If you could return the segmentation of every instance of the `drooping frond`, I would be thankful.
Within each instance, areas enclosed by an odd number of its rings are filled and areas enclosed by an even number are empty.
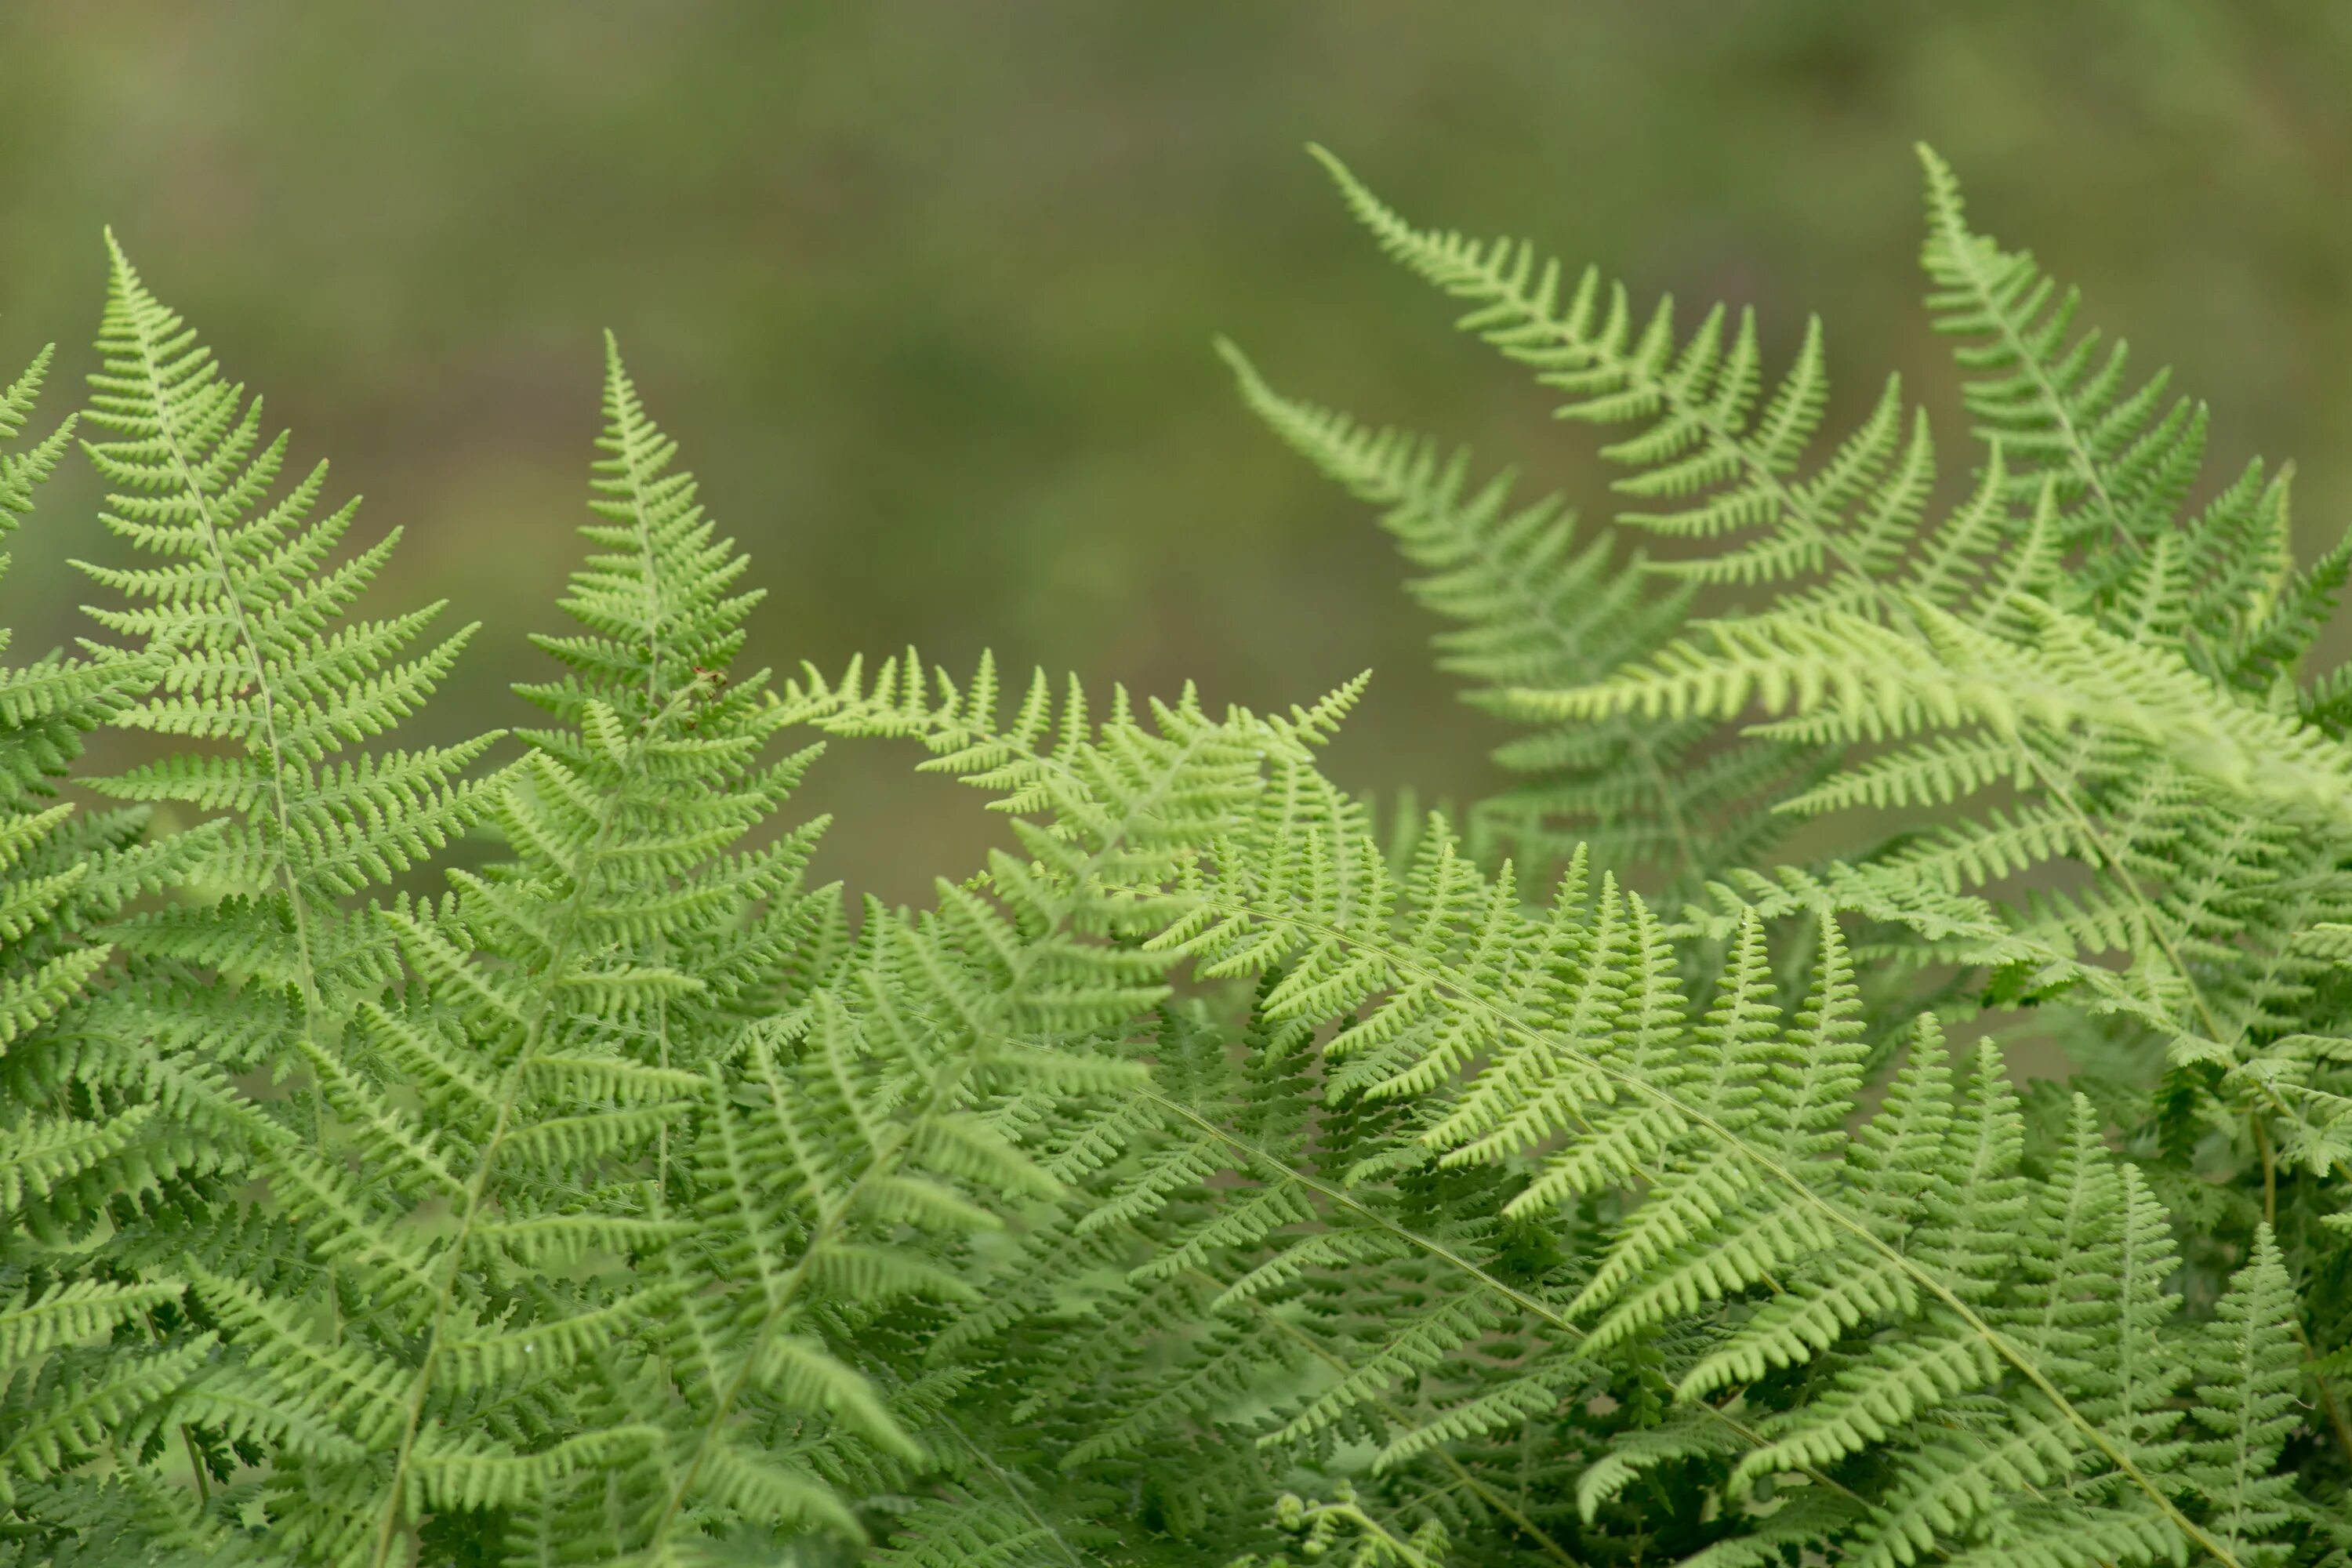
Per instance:
[[[1580,547],[1557,497],[1515,504],[1508,473],[1474,485],[1466,452],[1445,456],[1434,443],[1391,429],[1374,429],[1274,392],[1235,348],[1221,344],[1251,408],[1288,444],[1356,497],[1376,507],[1407,560],[1427,574],[1412,585],[1423,605],[1456,626],[1436,637],[1441,666],[1474,682],[1467,700],[1524,720],[1515,691],[1581,686],[1655,652],[1688,617],[1694,586],[1658,584],[1641,553],[1618,563],[1607,536]],[[1662,866],[1675,886],[1689,891],[1728,867],[1753,863],[1790,823],[1763,810],[1815,765],[1809,751],[1763,741],[1709,754],[1705,745],[1719,727],[1705,721],[1664,724],[1622,721],[1546,723],[1496,749],[1496,760],[1525,781],[1473,806],[1469,818],[1475,852],[1486,861],[1507,854],[1537,874],[1557,868],[1581,844],[1607,864]]]
[[[2135,1145],[2167,1150],[2149,1178],[2244,1245],[2264,1205],[2276,1206],[2281,1149],[2343,1175],[2334,1069],[2294,1044],[2305,1005],[2336,983],[2298,934],[2352,910],[2339,679],[2289,689],[2346,581],[2346,552],[2293,569],[2284,479],[2252,468],[2201,501],[2192,495],[2205,439],[2202,410],[2166,400],[2163,378],[2131,386],[2122,353],[2077,331],[2072,296],[1968,227],[1950,173],[1929,154],[1927,265],[1938,325],[1958,334],[1984,447],[1965,500],[1939,509],[1924,416],[1905,414],[1893,388],[1843,445],[1814,450],[1825,359],[1811,328],[1792,368],[1768,395],[1752,328],[1715,312],[1690,333],[1588,272],[1578,281],[1528,246],[1415,227],[1332,163],[1349,206],[1406,268],[1471,306],[1462,324],[1570,397],[1563,415],[1630,430],[1607,454],[1634,468],[1620,525],[1658,536],[1653,572],[1743,590],[1743,610],[1668,627],[1616,670],[1534,669],[1496,704],[1525,721],[1588,735],[1643,734],[1704,759],[1784,747],[1821,771],[1780,777],[1735,806],[1724,837],[1814,818],[1810,837],[1848,861],[1916,889],[1991,896],[2023,944],[2047,953],[2031,994],[2078,1005],[2040,1017],[2127,1117]],[[1391,452],[1320,416],[1278,405],[1273,417],[1329,466]],[[2228,1126],[2232,1181],[2221,1187],[2181,1159],[2202,1126]],[[1948,964],[1953,954],[1914,932],[1882,944],[1884,955],[1914,969]],[[2004,993],[2023,972],[1962,982],[1944,1000],[1964,1010]]]
[[[1390,255],[1415,274],[1471,307],[1458,324],[1537,373],[1540,384],[1564,395],[1559,416],[1633,432],[1604,448],[1604,456],[1633,471],[1613,487],[1640,504],[1617,521],[1657,537],[1702,544],[1702,552],[1655,561],[1651,569],[1680,582],[1801,589],[1808,603],[1865,609],[1880,581],[1897,575],[1922,533],[1936,467],[1924,412],[1905,410],[1898,384],[1891,379],[1864,422],[1833,447],[1817,445],[1829,392],[1823,339],[1818,321],[1809,324],[1793,363],[1769,390],[1754,314],[1713,309],[1688,332],[1678,331],[1671,300],[1639,312],[1624,287],[1588,269],[1574,279],[1527,242],[1416,228],[1318,148],[1348,205]],[[1944,531],[1944,545],[1981,573],[2005,538],[1964,515]],[[1963,586],[1948,567],[1937,578],[1937,597]],[[1924,577],[1929,562],[1920,559],[1909,570]]]

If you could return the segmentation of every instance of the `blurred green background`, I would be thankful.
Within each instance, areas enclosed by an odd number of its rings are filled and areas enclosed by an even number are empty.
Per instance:
[[[2212,404],[2218,457],[2302,456],[2297,510],[2305,543],[2333,538],[2352,501],[2352,7],[2334,0],[1990,4],[1319,0],[871,0],[845,4],[11,1],[0,13],[0,359],[60,340],[59,413],[90,362],[104,222],[311,456],[368,499],[361,528],[410,531],[378,605],[443,595],[488,627],[423,731],[436,739],[519,717],[502,682],[537,668],[523,634],[554,627],[594,425],[600,327],[619,332],[642,386],[768,588],[752,657],[785,666],[914,641],[959,664],[991,645],[1008,661],[1261,706],[1307,699],[1365,666],[1380,676],[1334,765],[1349,783],[1474,790],[1490,733],[1425,667],[1424,635],[1382,538],[1240,412],[1208,341],[1230,332],[1287,389],[1475,442],[1607,514],[1588,432],[1551,426],[1538,395],[1448,328],[1449,310],[1370,251],[1298,148],[1320,139],[1422,221],[1523,232],[1651,288],[1757,303],[1779,353],[1819,308],[1848,410],[1897,366],[1943,418],[1948,472],[1964,466],[1942,350],[1917,314],[1916,140],[1932,141],[1960,169],[1979,222],[2087,287],[2091,313]],[[842,814],[824,868],[897,899],[971,862],[975,814],[951,788],[908,778],[905,752],[854,747],[826,760],[806,798]],[[68,555],[103,553],[86,475],[54,485],[0,593],[23,655],[79,634]]]

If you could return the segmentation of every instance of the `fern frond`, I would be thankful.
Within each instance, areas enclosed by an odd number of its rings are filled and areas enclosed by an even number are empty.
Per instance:
[[[2208,420],[2204,406],[2170,395],[2168,371],[2133,385],[2128,345],[2075,327],[2081,294],[2047,277],[2029,252],[2007,252],[1969,226],[1958,181],[1945,161],[1923,145],[1928,223],[1921,260],[1934,288],[1927,301],[1937,331],[1964,340],[1954,352],[1968,380],[1963,397],[1982,437],[2007,458],[2000,483],[2012,504],[2031,505],[2046,485],[2059,505],[2058,536],[2066,547],[2090,546],[2070,585],[2069,602],[2098,614],[2192,634],[2196,646],[2214,650],[2265,636],[2285,638],[2272,658],[2293,658],[2315,629],[2313,601],[2281,622],[2269,616],[2271,595],[2290,570],[2284,472],[2268,482],[2255,463],[2199,517],[2182,517],[2180,506],[2202,468]],[[2323,570],[2299,592],[2329,603],[2341,586],[2340,573]],[[2231,675],[2261,677],[2243,656],[2226,662]]]
[[[1606,537],[1580,548],[1557,497],[1514,505],[1509,474],[1474,485],[1466,452],[1444,457],[1434,444],[1392,429],[1373,429],[1273,391],[1235,347],[1221,343],[1247,404],[1282,439],[1356,497],[1375,506],[1407,559],[1428,574],[1412,584],[1416,598],[1457,627],[1436,636],[1440,666],[1474,682],[1466,700],[1507,713],[1513,689],[1580,685],[1650,654],[1688,616],[1692,589],[1658,589],[1643,556],[1617,563]],[[1757,854],[1767,845],[1732,833],[1751,802],[1810,763],[1799,749],[1759,743],[1699,767],[1693,751],[1711,727],[1620,724],[1548,726],[1496,750],[1496,760],[1528,781],[1472,808],[1471,833],[1482,857],[1509,852],[1536,872],[1549,871],[1581,842],[1607,862],[1659,861],[1685,883],[1699,883],[1723,868],[1701,847],[1721,845]]]
[[[115,717],[118,725],[225,747],[180,752],[94,785],[121,799],[177,802],[217,818],[207,874],[237,898],[220,903],[211,922],[131,921],[118,942],[164,964],[229,965],[286,989],[298,1006],[287,1018],[299,1034],[257,1043],[246,1058],[291,1062],[299,1038],[331,1043],[358,993],[383,976],[383,945],[336,901],[415,866],[480,815],[478,786],[464,774],[488,741],[436,751],[331,757],[388,731],[429,696],[471,631],[413,652],[435,609],[370,623],[345,616],[385,560],[397,533],[336,567],[327,565],[354,519],[353,506],[320,515],[324,466],[279,491],[288,438],[264,439],[260,403],[228,380],[182,319],[156,299],[110,235],[109,290],[88,422],[108,436],[83,447],[112,489],[104,518],[112,532],[171,564],[150,571],[87,569],[141,609],[94,612],[118,631],[144,636],[158,685]]]
[[[127,1271],[121,1265],[123,1215],[215,1164],[218,1156],[178,1124],[157,1093],[160,1063],[153,1045],[136,1041],[94,1064],[75,1046],[96,984],[114,955],[102,929],[134,899],[165,886],[186,868],[186,850],[141,846],[143,813],[82,814],[53,800],[58,779],[90,731],[121,714],[157,674],[153,658],[99,652],[79,660],[51,656],[27,669],[0,669],[0,1506],[38,1531],[47,1508],[21,1492],[68,1477],[107,1450],[115,1435],[162,1408],[206,1349],[194,1339],[160,1346],[149,1329],[178,1305],[183,1286],[171,1269]],[[16,530],[71,437],[70,420],[37,444],[0,454],[0,542]],[[52,354],[47,349],[0,395],[0,440],[17,437],[29,421]]]
[[[1505,1074],[1513,1101],[1545,1096],[1558,1106],[1473,1146],[1471,1130],[1514,1124],[1490,1109],[1422,1133],[1436,1152],[1475,1146],[1479,1159],[1535,1158],[1543,1173],[1506,1212],[1547,1212],[1639,1182],[1643,1189],[1556,1323],[1586,1355],[1601,1355],[1764,1289],[1778,1300],[1724,1329],[1687,1388],[1717,1387],[1723,1373],[1821,1365],[1827,1385],[1759,1429],[1766,1445],[1740,1460],[1739,1478],[1844,1465],[1849,1455],[1892,1447],[1899,1480],[1862,1539],[1884,1541],[1966,1538],[2059,1477],[2111,1476],[2118,1504],[2164,1521],[2178,1540],[2235,1561],[2175,1498],[2178,1359],[2137,1359],[2173,1310],[2167,1224],[2127,1166],[2119,1176],[2081,1115],[2069,1157],[2042,1186],[2033,1251],[2021,1260],[2007,1251],[2020,1128],[1996,1056],[1980,1054],[1965,1094],[1950,1089],[1931,1037],[1916,1042],[1912,1087],[1882,1114],[1919,1124],[1864,1145],[1871,1169],[1915,1160],[1946,1174],[1905,1200],[1879,1189],[1857,1203],[1840,1132],[1862,1089],[1853,985],[1833,926],[1821,931],[1818,987],[1792,1027],[1777,1021],[1760,921],[1745,921],[1713,1010],[1694,1028],[1659,979],[1605,1026],[1562,1027],[1580,994],[1558,952],[1565,922],[1600,937],[1600,918],[1570,909],[1511,921],[1502,961],[1444,939],[1445,909],[1466,907],[1465,896],[1428,879],[1391,912],[1375,899],[1333,896],[1342,879],[1295,868],[1346,862],[1374,886],[1378,852],[1362,839],[1310,856],[1244,841],[1225,847],[1202,896],[1216,919],[1175,934],[1198,963],[1254,972],[1325,951],[1352,961],[1349,985],[1318,998],[1319,1016],[1360,1014],[1350,1031],[1388,1027],[1434,1043],[1460,1027],[1544,1055],[1540,1074],[1497,1053],[1469,1073],[1440,1046],[1404,1058],[1445,1064],[1420,1094],[1455,1078]],[[2017,1418],[1958,1447],[1937,1437],[1905,1473],[1900,1455],[1928,1408],[1967,1409],[1976,1392],[2015,1383]],[[2126,1285],[2095,1321],[2068,1307],[2091,1278]],[[1640,922],[1639,903],[1604,889],[1609,921]],[[1861,1363],[1839,1371],[1848,1334],[1872,1335]],[[1622,938],[1601,962],[1628,972]],[[1962,1510],[1951,1489],[1964,1472],[1971,1502]]]

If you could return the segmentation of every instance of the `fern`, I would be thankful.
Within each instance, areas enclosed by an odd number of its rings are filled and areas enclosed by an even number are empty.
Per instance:
[[[2072,1137],[2044,1182],[2021,1180],[2022,1121],[1990,1047],[1958,1077],[1932,1031],[1916,1039],[1879,1114],[1848,1136],[1863,1079],[1859,994],[1834,924],[1821,931],[1819,972],[1803,1006],[1781,1025],[1760,921],[1748,917],[1704,1022],[1688,1016],[1671,955],[1643,903],[1605,885],[1585,916],[1574,884],[1548,919],[1533,920],[1435,856],[1400,891],[1370,840],[1290,858],[1312,876],[1267,876],[1268,845],[1235,844],[1183,944],[1215,968],[1280,965],[1311,1016],[1349,1019],[1326,1053],[1377,1052],[1382,1069],[1365,1093],[1412,1098],[1430,1120],[1418,1139],[1446,1167],[1532,1161],[1502,1216],[1541,1215],[1639,1182],[1643,1195],[1617,1220],[1576,1292],[1542,1322],[1591,1360],[1700,1316],[1705,1330],[1679,1337],[1663,1367],[1681,1402],[1743,1387],[1748,1432],[1729,1484],[1794,1476],[1843,1495],[1819,1547],[1842,1540],[1854,1562],[1906,1562],[1938,1545],[2053,1531],[2038,1508],[2051,1487],[2104,1497],[2069,1510],[2065,1529],[2162,1551],[2181,1537],[2223,1562],[2235,1560],[2178,1500],[2182,1488],[2158,1469],[2181,1416],[2169,1404],[2186,1355],[2136,1361],[2174,1312],[2164,1285],[2175,1268],[2165,1214],[2130,1166],[2116,1172],[2081,1100]],[[1893,1480],[1875,1496],[1831,1476],[1863,1455]],[[2273,1310],[2262,1356],[2293,1354],[2290,1321]],[[2210,1506],[2241,1507],[2244,1487],[2231,1482]],[[2094,1290],[2110,1294],[2099,1313],[2069,1307]],[[2252,1391],[2215,1384],[2216,1399],[2252,1398]]]
[[[1970,228],[1949,170],[1928,155],[1930,311],[1959,344],[1977,455],[1948,490],[1927,417],[1891,382],[1850,430],[1825,428],[1830,353],[1816,324],[1776,375],[1748,313],[1676,317],[1531,248],[1414,227],[1327,157],[1350,211],[1609,444],[1630,509],[1596,533],[1431,443],[1286,397],[1228,345],[1244,399],[1290,446],[1381,514],[1472,701],[1522,728],[1496,755],[1515,781],[1458,818],[1407,813],[1385,834],[1323,763],[1364,683],[1267,715],[898,658],[777,680],[746,657],[757,591],[608,341],[585,546],[514,736],[402,750],[388,739],[453,668],[467,634],[430,640],[436,608],[357,618],[394,539],[352,548],[319,470],[287,482],[287,445],[114,247],[84,450],[110,491],[97,640],[0,678],[0,1562],[329,1564],[720,1563],[1573,1564],[2326,1564],[2352,1550],[2352,1309],[2348,682],[2303,668],[2352,567],[2352,546],[2294,566],[2284,469],[2202,481],[2204,413],[2078,325],[2074,296]],[[908,742],[1009,821],[1012,841],[908,910],[810,886],[797,784],[836,742]],[[0,458],[0,526],[16,527],[72,424]],[[26,426],[48,355],[0,397],[0,438]],[[2064,1077],[2021,1082],[2016,1047],[2066,1054]],[[83,737],[110,726],[129,766],[84,769]]]
[[[1573,395],[1565,415],[1639,427],[1609,452],[1640,470],[1619,488],[1680,504],[1623,515],[1623,526],[1706,542],[1697,553],[1655,565],[1654,605],[1685,606],[1688,580],[1772,589],[1765,608],[1682,622],[1605,672],[1536,671],[1498,700],[1536,722],[1636,727],[1685,745],[1695,726],[1729,726],[1720,755],[1790,745],[1833,765],[1759,806],[1776,818],[1841,816],[1864,828],[1843,852],[1911,887],[1994,896],[2013,932],[2049,956],[1988,977],[1979,997],[2074,995],[2052,1026],[2138,1149],[2165,1151],[2147,1169],[2169,1199],[2246,1244],[2257,1218],[2303,1235],[2331,1205],[2322,1190],[2281,1184],[2282,1159],[2330,1176],[2339,1169],[2332,1102],[2283,1084],[2306,1082],[2288,1038],[2336,1026],[2310,1014],[2331,983],[2302,932],[2340,921],[2346,752],[2309,714],[2326,697],[2281,695],[2344,582],[2340,551],[2295,574],[2287,556],[2285,484],[2252,468],[2192,509],[2205,420],[2191,404],[2164,404],[2164,378],[2129,389],[2122,353],[2074,331],[2074,298],[1969,228],[1949,170],[1927,153],[1930,223],[1925,255],[1939,327],[1957,334],[1985,453],[1968,500],[1936,521],[1927,488],[1933,451],[1923,416],[1902,421],[1893,384],[1860,429],[1833,449],[1807,449],[1823,379],[1817,329],[1761,408],[1751,327],[1723,335],[1719,313],[1679,337],[1664,305],[1642,325],[1622,290],[1588,276],[1572,289],[1528,246],[1414,229],[1340,170],[1342,194],[1388,251],[1475,310],[1464,324]],[[2188,1151],[2217,1124],[2230,1140],[2231,1184],[2190,1174]],[[1919,964],[1954,956],[1913,940],[1892,951]],[[2289,1226],[2280,1207],[2309,1198],[2315,1211]]]
[[[142,812],[82,813],[56,797],[58,779],[79,752],[83,736],[119,712],[154,675],[148,660],[100,655],[82,661],[53,657],[0,673],[0,1500],[77,1494],[80,1468],[109,1451],[119,1430],[147,1416],[202,1357],[202,1345],[155,1343],[157,1315],[171,1311],[177,1283],[127,1268],[109,1222],[205,1169],[206,1156],[171,1118],[152,1053],[131,1050],[95,1061],[72,1047],[89,987],[112,955],[102,929],[131,900],[183,870],[185,855],[140,845]],[[0,539],[17,526],[70,440],[70,419],[39,442],[0,457]],[[0,437],[16,437],[28,421],[52,355],[47,349],[0,397]]]
[[[140,949],[258,982],[289,996],[288,1032],[319,1041],[341,1026],[335,990],[347,974],[367,975],[379,950],[364,924],[340,916],[333,901],[383,882],[436,848],[468,820],[472,790],[460,777],[488,741],[455,750],[342,756],[358,742],[385,732],[425,700],[453,663],[471,627],[404,661],[439,605],[383,621],[352,621],[346,615],[393,551],[396,531],[334,567],[325,565],[355,519],[356,501],[319,516],[326,470],[320,464],[272,500],[289,445],[284,434],[264,442],[261,404],[227,381],[181,318],[156,300],[110,237],[109,291],[89,419],[114,438],[84,446],[99,473],[115,487],[104,521],[114,533],[167,563],[151,568],[86,566],[88,574],[131,603],[91,612],[109,631],[141,637],[163,664],[158,687],[113,721],[162,736],[225,742],[219,749],[176,752],[91,785],[116,799],[174,801],[202,813],[225,813],[207,879],[247,902],[238,918],[152,916],[138,924]],[[247,1060],[278,1060],[289,1047],[260,1032]]]
[[[1224,344],[1247,402],[1283,438],[1357,496],[1384,509],[1382,520],[1410,560],[1431,572],[1414,589],[1430,609],[1463,625],[1439,637],[1444,667],[1480,682],[1469,700],[1511,714],[1517,690],[1582,685],[1656,651],[1689,613],[1692,586],[1650,594],[1644,557],[1616,563],[1606,537],[1580,549],[1556,496],[1516,506],[1507,473],[1474,488],[1466,451],[1445,457],[1433,443],[1391,429],[1362,428],[1340,415],[1276,395],[1236,348]],[[1496,762],[1529,780],[1474,806],[1468,826],[1482,858],[1508,854],[1540,875],[1584,847],[1609,863],[1661,865],[1686,889],[1765,855],[1790,823],[1755,808],[1817,771],[1815,754],[1801,747],[1760,741],[1713,756],[1702,752],[1716,726],[1702,720],[1664,726],[1624,722],[1548,724],[1497,749]]]

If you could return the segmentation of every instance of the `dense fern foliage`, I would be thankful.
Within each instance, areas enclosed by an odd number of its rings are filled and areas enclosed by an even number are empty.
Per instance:
[[[1321,763],[1362,683],[1275,715],[894,658],[778,679],[744,658],[755,589],[609,342],[584,551],[512,732],[420,748],[392,736],[462,664],[433,606],[361,610],[396,540],[367,535],[115,247],[88,408],[28,439],[48,352],[0,400],[0,527],[16,528],[79,431],[106,489],[87,641],[0,673],[0,1552],[21,1563],[1007,1563],[1748,1564],[2312,1565],[2352,1562],[2352,676],[2307,668],[2352,567],[2352,541],[2296,565],[2284,469],[2205,474],[2205,412],[2077,321],[2076,295],[1971,228],[1952,174],[1927,155],[1929,311],[1957,342],[1965,445],[1889,384],[1838,422],[1818,322],[1776,371],[1751,313],[1677,314],[1524,245],[1418,227],[1326,159],[1371,237],[1606,440],[1627,509],[1596,529],[1438,445],[1286,397],[1228,346],[1246,404],[1394,534],[1469,699],[1518,729],[1496,752],[1510,783],[1464,810],[1380,822]],[[898,742],[1010,819],[1012,843],[911,910],[810,885],[797,782],[839,742]]]

